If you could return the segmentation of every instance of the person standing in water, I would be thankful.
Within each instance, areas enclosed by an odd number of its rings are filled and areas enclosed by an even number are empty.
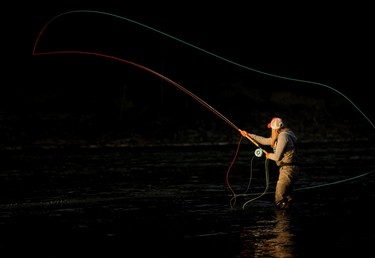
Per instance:
[[[274,153],[266,153],[266,158],[275,161],[277,166],[279,167],[279,174],[276,186],[275,195],[275,202],[277,206],[282,209],[286,209],[291,206],[293,198],[293,190],[295,182],[299,175],[298,156],[296,146],[297,138],[293,131],[286,127],[282,119],[278,117],[274,117],[268,125],[271,130],[271,136],[268,138],[249,133],[244,130],[240,130],[242,136],[251,138],[252,139],[259,144],[264,145],[268,145],[272,147]]]

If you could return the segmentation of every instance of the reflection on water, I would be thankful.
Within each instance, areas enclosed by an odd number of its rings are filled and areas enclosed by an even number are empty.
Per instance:
[[[292,257],[296,257],[294,246],[294,234],[290,226],[291,224],[291,214],[285,210],[280,210],[275,208],[274,218],[266,221],[257,221],[256,227],[247,228],[242,231],[240,235],[240,239],[243,243],[243,248],[237,258],[254,257],[276,257],[281,258]]]

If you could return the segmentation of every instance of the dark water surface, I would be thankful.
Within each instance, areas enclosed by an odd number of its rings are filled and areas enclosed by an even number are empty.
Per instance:
[[[268,193],[242,207],[244,203],[264,192],[267,183],[265,175],[266,167],[264,157],[252,159],[255,149],[249,144],[242,144],[236,161],[230,166],[237,149],[237,145],[199,146],[120,147],[109,146],[105,147],[91,146],[81,147],[47,148],[36,147],[1,150],[3,159],[0,177],[0,190],[1,196],[0,211],[1,257],[96,257],[326,257],[363,257],[371,252],[375,240],[374,203],[375,148],[373,142],[345,143],[304,143],[300,148],[302,175],[296,187],[296,203],[290,210],[282,211],[274,208],[273,195],[277,171],[273,163],[269,162],[270,179]],[[230,186],[237,195],[243,193],[250,183],[247,195],[236,197],[236,205],[232,207],[230,200],[233,196],[226,181],[227,175]]]

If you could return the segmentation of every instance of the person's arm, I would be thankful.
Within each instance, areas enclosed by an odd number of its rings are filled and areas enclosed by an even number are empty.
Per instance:
[[[267,156],[267,158],[275,161],[280,161],[281,159],[287,144],[287,139],[288,137],[286,133],[280,133],[277,140],[277,144],[276,149],[274,153],[269,153]]]
[[[270,146],[271,144],[271,137],[265,137],[254,134],[250,134],[249,136],[257,142],[262,145],[266,145]]]
[[[266,137],[259,136],[255,134],[248,133],[248,132],[244,130],[240,130],[241,134],[245,137],[249,137],[254,140],[258,143],[262,145],[271,145],[271,137],[266,138]]]

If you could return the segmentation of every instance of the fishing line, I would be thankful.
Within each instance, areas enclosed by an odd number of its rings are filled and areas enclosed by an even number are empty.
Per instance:
[[[375,126],[369,118],[344,94],[334,88],[324,84],[311,81],[297,79],[264,72],[239,64],[203,49],[158,30],[143,24],[127,18],[109,13],[99,11],[87,10],[77,10],[73,11],[65,12],[54,17],[44,25],[38,35],[33,48],[32,55],[35,56],[40,55],[63,54],[75,54],[92,55],[111,59],[126,63],[135,66],[151,73],[170,83],[194,99],[216,115],[233,128],[238,131],[241,131],[238,127],[223,115],[207,103],[197,96],[179,84],[165,76],[144,66],[128,60],[105,54],[93,52],[81,51],[61,51],[37,52],[36,49],[42,35],[50,23],[59,17],[69,14],[78,13],[92,13],[105,15],[114,17],[125,20],[173,39],[198,50],[222,60],[245,69],[258,73],[269,76],[287,80],[310,84],[321,86],[329,89],[344,97],[371,125],[374,129]],[[267,193],[269,186],[268,159],[266,159],[266,187],[264,192],[259,194],[259,196],[249,200],[243,206],[243,208],[249,203],[259,198]],[[229,172],[238,154],[239,145],[235,156],[227,172],[227,183],[231,192],[235,195],[234,190],[230,187],[228,177]],[[246,137],[262,151],[266,153],[254,140],[249,137]],[[362,175],[345,180],[334,182],[339,183],[363,176],[373,172],[372,171]],[[326,186],[334,183],[324,184],[316,187]],[[243,195],[254,195],[244,193]],[[242,141],[242,136],[239,143]]]
[[[355,176],[341,180],[331,182],[323,184],[315,185],[304,187],[302,187],[294,189],[294,191],[301,191],[313,189],[330,186],[347,182],[355,180],[359,178],[367,176],[375,172],[375,170],[371,170],[371,171]],[[249,194],[243,193],[245,194],[237,194],[237,196],[250,196],[259,195],[263,193],[247,193]],[[273,194],[276,192],[272,191],[269,191],[266,193],[263,194]]]
[[[242,140],[242,135],[239,140],[235,154],[233,159],[230,165],[226,174],[226,182],[229,189],[232,193],[233,197],[237,196],[236,195],[229,182],[229,172],[230,172],[233,165],[234,164],[239,152],[240,147]],[[230,200],[230,204],[232,208],[235,204],[236,200],[237,199],[233,198]],[[233,200],[233,204],[232,202]]]
[[[268,192],[269,186],[269,168],[268,163],[269,165],[269,159],[265,159],[265,174],[266,186],[263,192],[257,196],[247,201],[243,204],[242,209],[245,209],[245,206],[254,201],[260,198]]]
[[[253,155],[250,162],[250,169],[249,180],[246,190],[243,192],[246,193],[249,191],[252,179],[253,165],[253,161],[256,156],[254,155]]]
[[[74,10],[59,14],[49,20],[39,33],[38,37],[33,49],[33,54],[37,53],[35,52],[37,44],[43,32],[51,22],[59,17],[70,14],[79,13],[91,13],[109,16],[124,20],[130,22],[165,36],[193,48],[224,61],[236,66],[261,74],[268,76],[291,81],[315,85],[323,87],[333,91],[341,96],[349,102],[369,123],[375,130],[375,125],[364,113],[360,108],[356,106],[352,100],[344,94],[338,90],[332,87],[325,84],[316,82],[283,76],[275,74],[269,73],[246,66],[235,62],[213,53],[194,45],[175,37],[154,28],[133,20],[125,17],[106,12],[99,11],[93,10]]]
[[[231,186],[229,182],[229,173],[234,163],[237,158],[242,140],[242,135],[241,135],[234,157],[230,165],[226,174],[226,182],[228,187],[232,194],[232,198],[230,200],[230,205],[233,209],[236,205],[238,195],[239,196],[246,196],[248,191],[249,191],[252,179],[253,169],[253,161],[255,157],[260,157],[259,153],[257,152],[259,149],[256,150],[250,161],[250,171],[248,184],[246,190],[241,194],[236,194]],[[265,194],[266,194],[269,188],[269,159],[265,159],[265,172],[266,186],[264,192],[259,194],[258,196],[247,201],[243,204],[242,209],[245,209],[246,204],[247,205],[251,202],[261,197]]]
[[[236,206],[237,198],[237,197],[244,196],[251,196],[255,195],[257,196],[247,201],[242,205],[242,209],[245,209],[246,206],[252,202],[260,198],[267,193],[268,193],[270,183],[269,176],[269,159],[265,159],[265,188],[263,192],[261,193],[257,193],[247,194],[248,190],[249,191],[252,178],[253,165],[253,161],[256,156],[257,155],[253,155],[251,159],[250,166],[250,174],[247,188],[244,192],[240,194],[235,194],[233,191],[233,195],[230,201],[230,205],[232,209]]]
[[[184,87],[167,77],[151,69],[137,63],[127,60],[112,56],[93,52],[77,51],[51,51],[53,52],[48,52],[34,53],[34,55],[41,55],[64,54],[75,54],[92,55],[112,59],[126,63],[135,66],[151,73],[157,76],[175,86],[190,96],[201,104],[220,118],[232,127],[238,131],[241,130],[233,123],[223,115],[207,103]],[[229,189],[235,195],[233,190],[229,183],[229,177],[228,179],[229,172],[237,157],[240,146],[242,140],[242,136],[241,136],[235,156],[228,170],[226,177],[226,181]],[[247,136],[247,138],[251,140],[258,148],[259,146],[257,143]],[[267,151],[262,150],[265,152]]]
[[[45,52],[35,53],[32,55],[41,55],[64,54],[77,54],[90,55],[108,58],[123,62],[137,67],[149,72],[157,76],[175,86],[191,97],[197,101],[220,118],[224,121],[229,125],[238,131],[241,131],[238,127],[222,114],[211,106],[196,95],[191,92],[184,87],[167,77],[151,69],[137,63],[131,61],[108,55],[94,52],[78,51],[68,50],[70,51],[57,51]]]

